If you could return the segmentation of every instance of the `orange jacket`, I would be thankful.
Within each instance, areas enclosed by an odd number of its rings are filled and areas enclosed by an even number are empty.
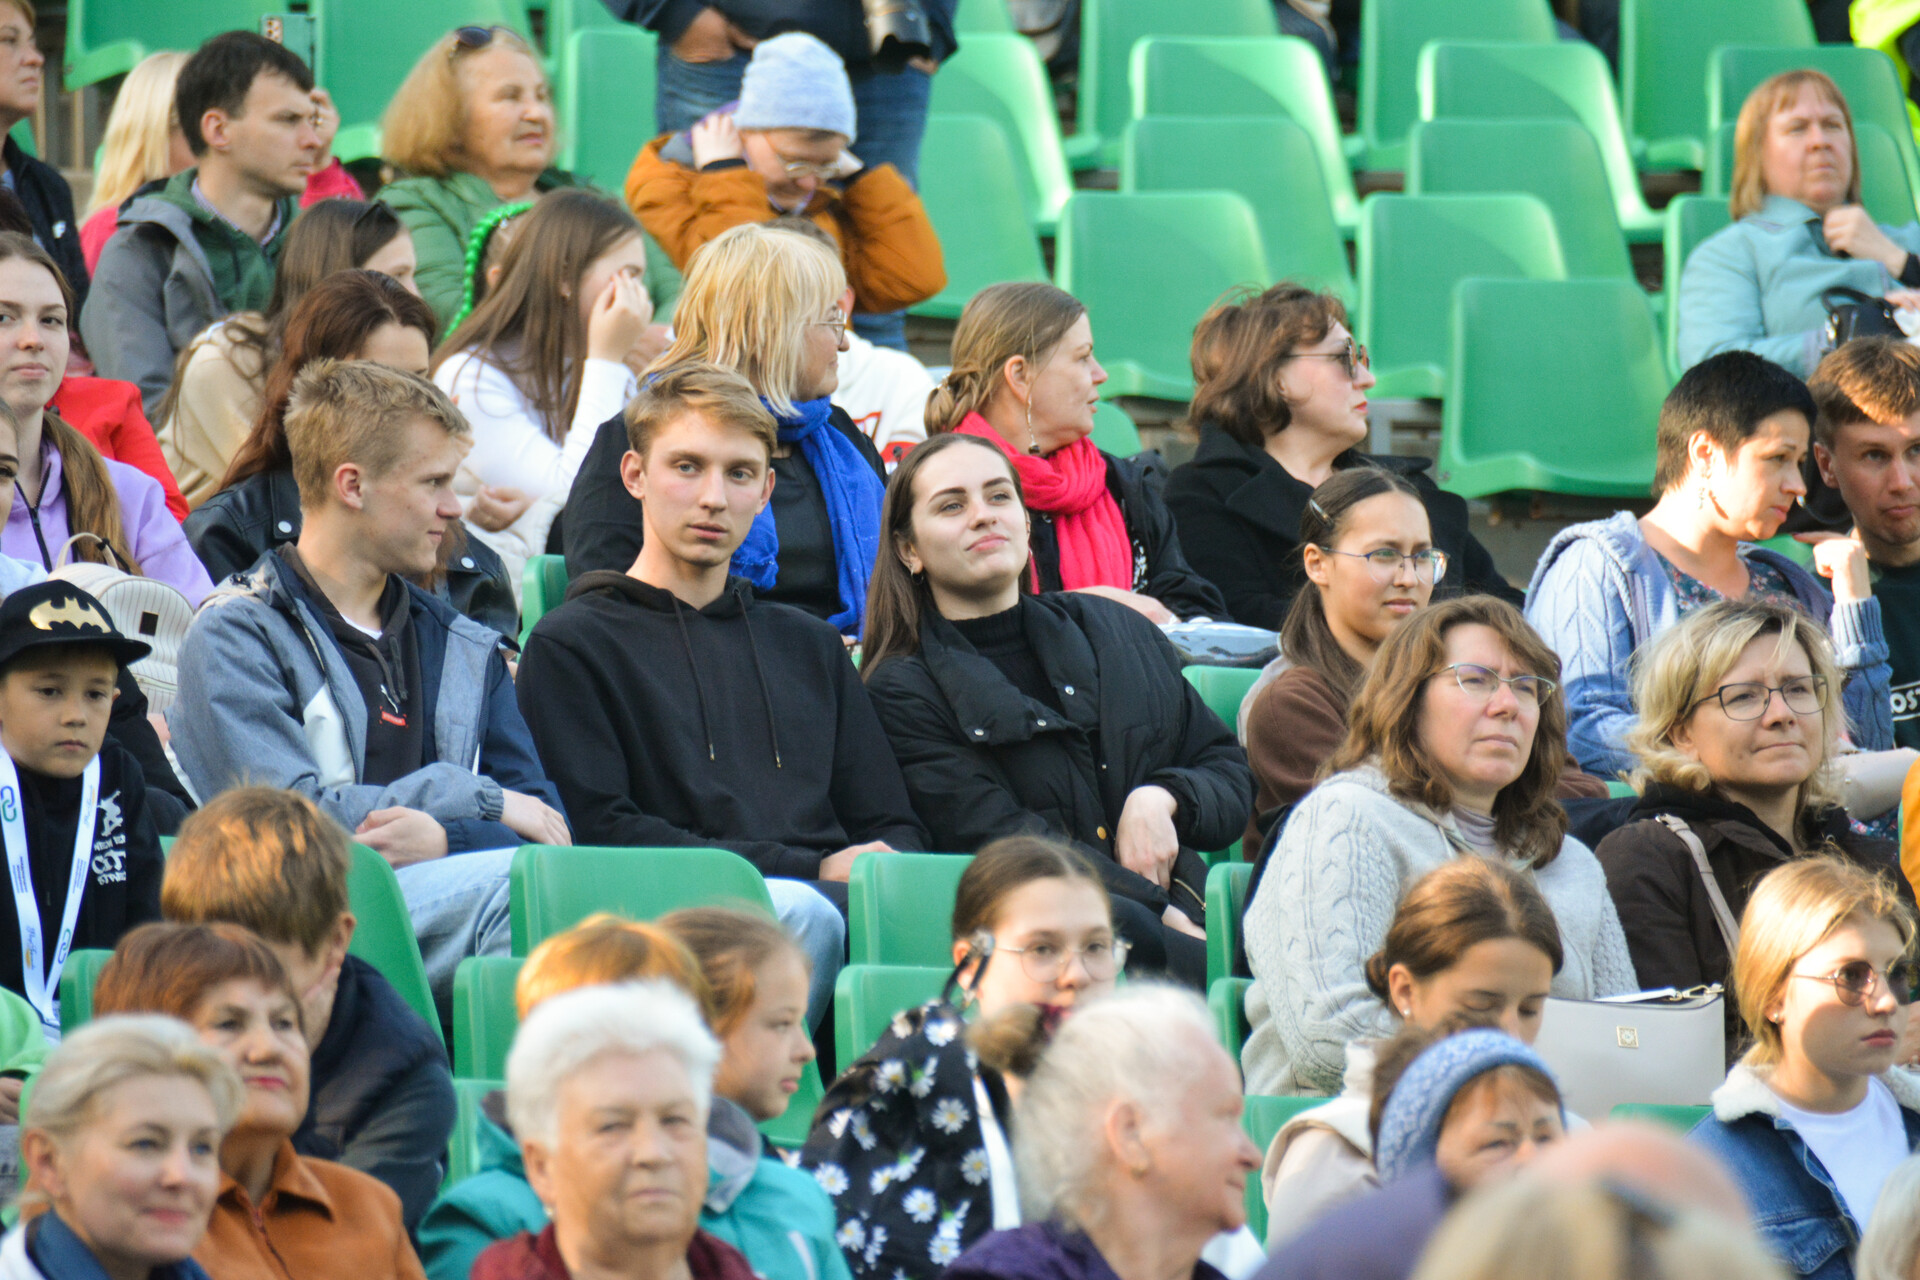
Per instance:
[[[397,1194],[371,1176],[332,1162],[302,1157],[286,1141],[276,1157],[270,1190],[259,1206],[252,1205],[245,1190],[224,1174],[209,1227],[192,1256],[211,1276],[223,1280],[426,1280],[402,1220]]]
[[[843,188],[819,187],[803,214],[828,232],[837,242],[858,310],[876,314],[899,310],[938,294],[947,282],[939,240],[919,198],[895,167],[887,164],[868,170]],[[780,215],[768,201],[764,180],[743,164],[698,170],[661,158],[661,149],[673,135],[667,133],[646,144],[633,163],[625,185],[626,200],[646,229],[682,270],[695,250],[726,230],[741,223],[770,221]]]

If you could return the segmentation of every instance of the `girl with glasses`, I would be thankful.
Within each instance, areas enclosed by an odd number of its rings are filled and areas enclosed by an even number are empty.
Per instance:
[[[1713,1097],[1713,1111],[1691,1137],[1721,1159],[1743,1189],[1764,1240],[1793,1274],[1825,1280],[1853,1280],[1854,1255],[1887,1177],[1920,1143],[1920,1083],[1894,1067],[1909,1031],[1915,972],[1912,956],[1915,916],[1888,878],[1832,856],[1798,859],[1766,875],[1754,889],[1742,916],[1734,968],[1740,1011],[1753,1042]]]
[[[1844,857],[1871,871],[1898,872],[1894,842],[1854,833],[1838,800],[1835,765],[1843,715],[1836,692],[1842,680],[1825,633],[1799,609],[1758,602],[1719,602],[1686,616],[1642,654],[1635,671],[1636,726],[1628,738],[1640,762],[1633,781],[1641,796],[1628,822],[1596,847],[1641,982],[1648,988],[1730,984],[1738,931],[1733,926],[1758,878],[1788,861],[1821,852]],[[1728,991],[1728,1057],[1736,1056],[1741,1036],[1734,992]],[[1906,899],[1913,895],[1903,879],[1894,879]]]
[[[1494,858],[1527,873],[1553,910],[1565,959],[1551,986],[1552,995],[1583,1000],[1637,989],[1633,966],[1600,866],[1586,846],[1567,835],[1567,815],[1554,795],[1565,765],[1565,712],[1557,689],[1558,661],[1512,606],[1486,596],[1470,596],[1429,606],[1389,634],[1351,705],[1347,738],[1324,766],[1328,776],[1291,812],[1245,914],[1243,932],[1255,984],[1246,1001],[1252,1032],[1241,1055],[1251,1093],[1331,1093],[1340,1087],[1348,1042],[1393,1031],[1386,1003],[1366,986],[1365,961],[1382,946],[1402,895],[1423,874],[1465,853]]]

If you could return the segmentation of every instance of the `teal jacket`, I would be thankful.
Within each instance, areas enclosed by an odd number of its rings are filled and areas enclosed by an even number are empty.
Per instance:
[[[762,1141],[749,1116],[735,1104],[715,1096],[708,1126],[710,1181],[699,1227],[738,1249],[764,1280],[850,1280],[850,1272],[833,1238],[835,1223],[831,1202],[812,1177],[762,1153]],[[475,1259],[487,1246],[523,1230],[537,1234],[547,1226],[549,1216],[527,1182],[518,1145],[498,1121],[504,1096],[495,1092],[484,1101],[478,1143],[480,1170],[446,1191],[430,1209],[418,1228],[418,1252],[428,1280],[468,1280]]]
[[[1826,350],[1824,332],[1827,314],[1820,295],[1830,287],[1845,286],[1878,296],[1900,285],[1878,261],[1837,257],[1824,252],[1809,223],[1817,217],[1810,208],[1783,196],[1769,196],[1760,209],[1703,241],[1687,259],[1679,285],[1677,347],[1683,370],[1718,352],[1742,348],[1780,364],[1802,378],[1808,377]],[[1882,229],[1897,245],[1920,254],[1920,222]]]
[[[464,285],[469,239],[480,219],[502,201],[485,180],[471,173],[455,172],[444,179],[421,176],[403,178],[382,187],[376,199],[392,208],[411,234],[416,258],[416,285],[443,327],[460,308]],[[536,193],[577,184],[572,175],[551,169],[536,181]]]

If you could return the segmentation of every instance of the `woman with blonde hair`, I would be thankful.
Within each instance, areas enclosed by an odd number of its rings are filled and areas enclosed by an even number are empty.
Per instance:
[[[847,285],[839,259],[829,248],[809,238],[762,224],[743,224],[710,240],[691,257],[674,314],[674,341],[648,372],[700,360],[736,370],[750,383],[778,424],[773,495],[732,560],[732,572],[753,584],[756,597],[794,606],[834,624],[851,643],[863,626],[870,577],[879,551],[879,526],[885,469],[871,441],[830,398],[838,382],[837,356],[844,347],[847,318],[838,305]],[[561,519],[570,576],[596,570],[626,571],[638,554],[643,536],[640,505],[621,480],[621,460],[628,450],[627,426],[618,415],[602,424],[581,465]]]
[[[1752,350],[1803,377],[1810,375],[1827,349],[1825,293],[1834,288],[1852,289],[1902,305],[1920,304],[1920,257],[1920,222],[1896,227],[1877,224],[1860,204],[1861,172],[1853,120],[1844,95],[1828,76],[1814,69],[1778,73],[1755,88],[1743,105],[1735,127],[1735,164],[1728,209],[1735,222],[1700,244],[1685,263],[1679,289],[1678,348],[1682,368],[1728,349]]]

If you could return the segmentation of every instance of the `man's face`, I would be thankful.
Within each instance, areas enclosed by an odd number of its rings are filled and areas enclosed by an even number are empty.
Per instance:
[[[282,74],[265,70],[255,77],[237,114],[231,115],[218,109],[209,110],[202,120],[202,129],[209,153],[221,156],[261,193],[274,198],[301,194],[322,150],[314,122],[315,110],[311,96]]]
[[[1815,454],[1823,479],[1840,493],[1854,519],[1871,557],[1885,564],[1904,564],[1920,558],[1920,411],[1894,424],[1854,423],[1836,429],[1832,446],[1816,445]]]
[[[415,418],[404,427],[408,444],[393,467],[380,475],[370,475],[354,467],[355,475],[337,477],[336,483],[344,486],[350,499],[357,494],[362,520],[362,544],[371,560],[385,572],[418,579],[435,569],[441,543],[461,512],[453,486],[454,476],[470,444],[429,419]]]
[[[622,473],[628,491],[643,503],[646,539],[688,564],[704,567],[727,564],[771,495],[773,479],[766,443],[749,431],[712,422],[704,414],[688,410],[656,432],[644,457],[630,452],[623,458]]]

